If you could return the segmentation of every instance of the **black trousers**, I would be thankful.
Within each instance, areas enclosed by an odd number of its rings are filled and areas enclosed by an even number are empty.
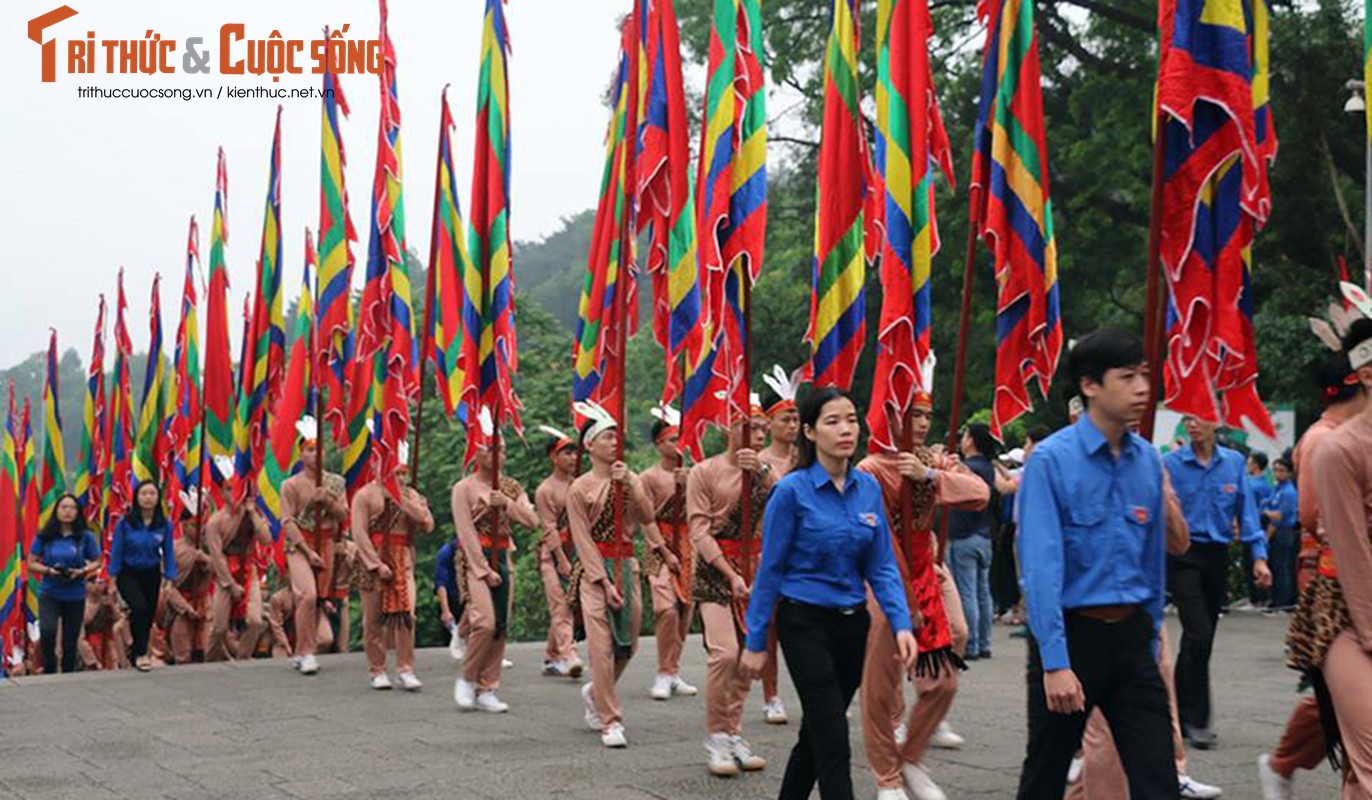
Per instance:
[[[1182,635],[1174,673],[1180,724],[1185,727],[1208,728],[1211,722],[1211,692],[1209,669],[1214,638],[1220,613],[1227,601],[1227,579],[1229,563],[1228,545],[1194,541],[1186,554],[1168,558],[1168,587],[1182,627]]]
[[[1069,765],[1081,742],[1088,715],[1099,706],[1108,722],[1127,778],[1132,800],[1176,800],[1179,792],[1174,760],[1168,699],[1154,653],[1152,619],[1140,610],[1116,624],[1098,621],[1067,612],[1065,620],[1069,655],[1074,673],[1082,685],[1086,699],[1086,713],[1060,714],[1048,711],[1038,644],[1031,636],[1028,641],[1028,743],[1017,796],[1020,800],[1057,800],[1063,797]]]
[[[798,742],[790,753],[778,800],[806,800],[818,782],[821,800],[850,800],[854,797],[850,761],[851,756],[846,711],[861,681],[870,618],[864,606],[844,611],[805,604],[783,599],[778,606],[776,621],[778,637],[792,681],[800,698],[803,715]]]
[[[160,568],[137,569],[126,567],[118,574],[117,583],[119,593],[129,608],[129,617],[132,639],[130,658],[135,659],[147,654],[151,627],[160,592],[162,577]]]
[[[1016,606],[1021,596],[1015,550],[1016,526],[1014,522],[1002,522],[995,537],[991,565],[990,580],[995,612],[1001,614],[1008,612]]]
[[[64,674],[75,671],[78,652],[78,642],[83,628],[85,603],[84,598],[75,600],[60,600],[40,595],[39,604],[40,646],[43,659],[44,674],[56,674],[58,670],[57,643],[59,622],[61,627],[61,637],[62,649],[60,669]]]

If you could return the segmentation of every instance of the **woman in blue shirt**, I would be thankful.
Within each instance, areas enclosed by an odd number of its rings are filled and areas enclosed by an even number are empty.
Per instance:
[[[70,494],[63,494],[59,499],[53,512],[33,543],[28,560],[29,574],[43,577],[39,591],[39,612],[40,638],[44,673],[55,674],[58,670],[56,651],[59,621],[62,639],[61,672],[74,672],[78,650],[78,643],[83,627],[86,592],[86,580],[98,571],[100,564],[100,548],[95,536],[88,528],[77,498]]]
[[[177,573],[172,529],[165,516],[161,489],[154,481],[146,480],[139,483],[135,490],[135,508],[120,520],[114,531],[111,544],[109,572],[116,581],[120,594],[130,611],[130,624],[133,641],[130,656],[139,671],[150,671],[152,664],[148,651],[149,635],[163,580],[175,580]]]
[[[855,406],[845,391],[830,387],[814,390],[799,407],[802,435],[798,466],[774,487],[764,515],[763,548],[746,618],[748,633],[740,670],[756,679],[766,663],[767,632],[775,611],[778,638],[804,713],[799,740],[791,752],[779,795],[780,800],[805,800],[818,781],[821,800],[850,800],[853,796],[846,711],[860,683],[870,620],[866,608],[867,585],[890,620],[905,669],[913,669],[917,653],[909,608],[895,559],[880,488],[874,477],[851,468],[861,427]]]

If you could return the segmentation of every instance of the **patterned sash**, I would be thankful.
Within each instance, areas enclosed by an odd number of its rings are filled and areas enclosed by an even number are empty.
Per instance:
[[[735,603],[730,585],[723,573],[701,559],[697,558],[692,595],[695,602],[709,602],[735,606],[735,618],[741,632],[747,633],[743,623],[745,606]],[[721,528],[714,536],[732,569],[743,576],[742,562],[745,551],[741,534],[742,502],[735,504],[729,511]],[[753,530],[747,554],[754,568],[757,564],[761,546],[763,513],[768,492],[762,481],[756,478],[751,483],[752,493],[751,526]]]
[[[479,538],[483,555],[489,568],[500,576],[501,581],[498,586],[489,588],[496,619],[495,639],[501,639],[506,636],[508,629],[508,620],[512,598],[511,587],[511,573],[507,554],[510,543],[508,516],[502,514],[500,533],[492,533],[492,515],[489,510],[475,525]],[[466,598],[468,590],[467,584],[462,584],[461,589]],[[466,562],[464,556],[462,562],[465,568]],[[466,569],[461,574],[466,576]]]
[[[616,536],[614,520],[613,484],[607,484],[606,498],[596,519],[592,524],[590,534],[603,560],[604,566],[610,580],[615,581],[621,591],[623,603],[618,612],[607,605],[606,611],[616,659],[628,659],[632,647],[631,632],[631,596],[633,576],[632,568],[634,555],[632,539],[619,540]],[[580,604],[579,579],[576,603]],[[616,577],[616,566],[620,572]]]
[[[915,634],[919,650],[915,674],[937,676],[942,669],[964,669],[965,665],[952,649],[951,630],[934,566],[936,556],[932,532],[912,524],[908,541],[902,541],[902,518],[898,493],[887,509],[896,557],[910,608],[918,611],[924,622]],[[928,519],[936,501],[936,487],[933,481],[910,482],[912,517],[916,521]],[[914,454],[926,467],[935,468],[937,459],[928,447],[915,447]]]
[[[378,582],[381,596],[381,619],[384,624],[393,621],[406,629],[414,626],[414,609],[411,603],[410,583],[413,569],[408,525],[398,504],[388,495],[382,512],[368,522],[368,535],[382,563],[391,570],[393,576],[390,582]]]
[[[685,605],[691,603],[695,574],[695,555],[684,513],[684,493],[677,491],[672,494],[659,512],[655,521],[669,551],[676,556],[680,565],[678,572],[671,577],[678,600]],[[646,575],[659,575],[664,562],[656,551],[647,548],[644,554],[644,569]]]

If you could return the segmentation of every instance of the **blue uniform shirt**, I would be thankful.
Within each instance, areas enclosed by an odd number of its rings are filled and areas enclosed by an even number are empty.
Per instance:
[[[864,583],[870,586],[894,631],[911,630],[911,618],[895,557],[880,486],[874,477],[850,467],[841,493],[821,465],[816,463],[807,468],[788,473],[772,490],[763,519],[763,547],[746,617],[748,629],[747,650],[761,653],[766,647],[768,629],[777,599],[782,598],[835,609],[862,605],[867,598]]]
[[[1209,464],[1202,467],[1191,446],[1184,446],[1167,454],[1163,459],[1190,530],[1191,543],[1227,544],[1233,540],[1233,531],[1236,521],[1242,542],[1251,545],[1253,559],[1267,559],[1266,537],[1252,495],[1244,457],[1235,450],[1216,445]]]
[[[1029,622],[1045,671],[1070,668],[1063,610],[1083,607],[1143,604],[1157,626],[1162,624],[1165,586],[1165,541],[1161,467],[1158,453],[1140,436],[1130,433],[1123,439],[1118,460],[1113,456],[1107,439],[1085,414],[1075,425],[1061,430],[1037,445],[1026,466],[1020,487],[1019,554]]]
[[[178,576],[171,526],[164,522],[163,527],[148,529],[131,525],[127,516],[116,525],[111,542],[109,570],[110,577],[116,577],[124,568],[141,569],[155,568],[161,565],[163,576],[170,581]]]
[[[85,530],[79,538],[72,536],[59,536],[45,542],[42,537],[36,537],[32,545],[32,554],[42,564],[48,567],[81,570],[90,562],[99,560],[101,556],[99,545],[94,534]],[[53,576],[43,576],[39,591],[40,596],[60,601],[75,601],[84,600],[86,593],[86,581],[82,579],[69,580]]]
[[[454,539],[441,547],[438,553],[435,566],[434,581],[434,589],[445,588],[450,607],[459,601],[459,587],[453,566],[453,562],[458,542]]]
[[[1278,483],[1265,505],[1264,511],[1280,511],[1281,518],[1273,523],[1279,528],[1289,528],[1293,529],[1298,527],[1298,492],[1293,482],[1289,480]]]
[[[1255,476],[1249,475],[1249,482],[1250,491],[1253,497],[1255,508],[1262,510],[1273,496],[1274,488],[1265,476]]]

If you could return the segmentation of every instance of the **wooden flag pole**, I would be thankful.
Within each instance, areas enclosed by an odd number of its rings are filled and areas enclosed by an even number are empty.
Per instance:
[[[743,423],[741,449],[752,449],[751,428],[751,374],[752,362],[751,331],[751,264],[744,264],[740,276],[740,298],[742,309],[743,338],[742,369]],[[750,587],[753,579],[753,567],[751,549],[753,539],[752,520],[753,513],[752,500],[754,475],[748,470],[741,470],[740,517],[741,528],[740,535],[743,547],[743,578]]]
[[[1146,295],[1144,315],[1144,336],[1145,356],[1150,376],[1149,399],[1140,426],[1140,434],[1151,442],[1155,426],[1157,403],[1163,380],[1163,365],[1166,358],[1166,288],[1163,282],[1160,250],[1166,156],[1166,115],[1159,114],[1155,119],[1156,131],[1154,136],[1150,220],[1146,273]]]
[[[971,304],[973,277],[977,259],[978,228],[980,223],[980,214],[978,210],[979,188],[973,187],[970,192],[969,225],[965,255],[961,305],[955,362],[954,381],[947,445],[948,451],[954,451],[958,448],[965,380],[967,349],[970,326]],[[946,552],[949,515],[944,513],[941,520],[938,538],[938,560],[942,563]]]

